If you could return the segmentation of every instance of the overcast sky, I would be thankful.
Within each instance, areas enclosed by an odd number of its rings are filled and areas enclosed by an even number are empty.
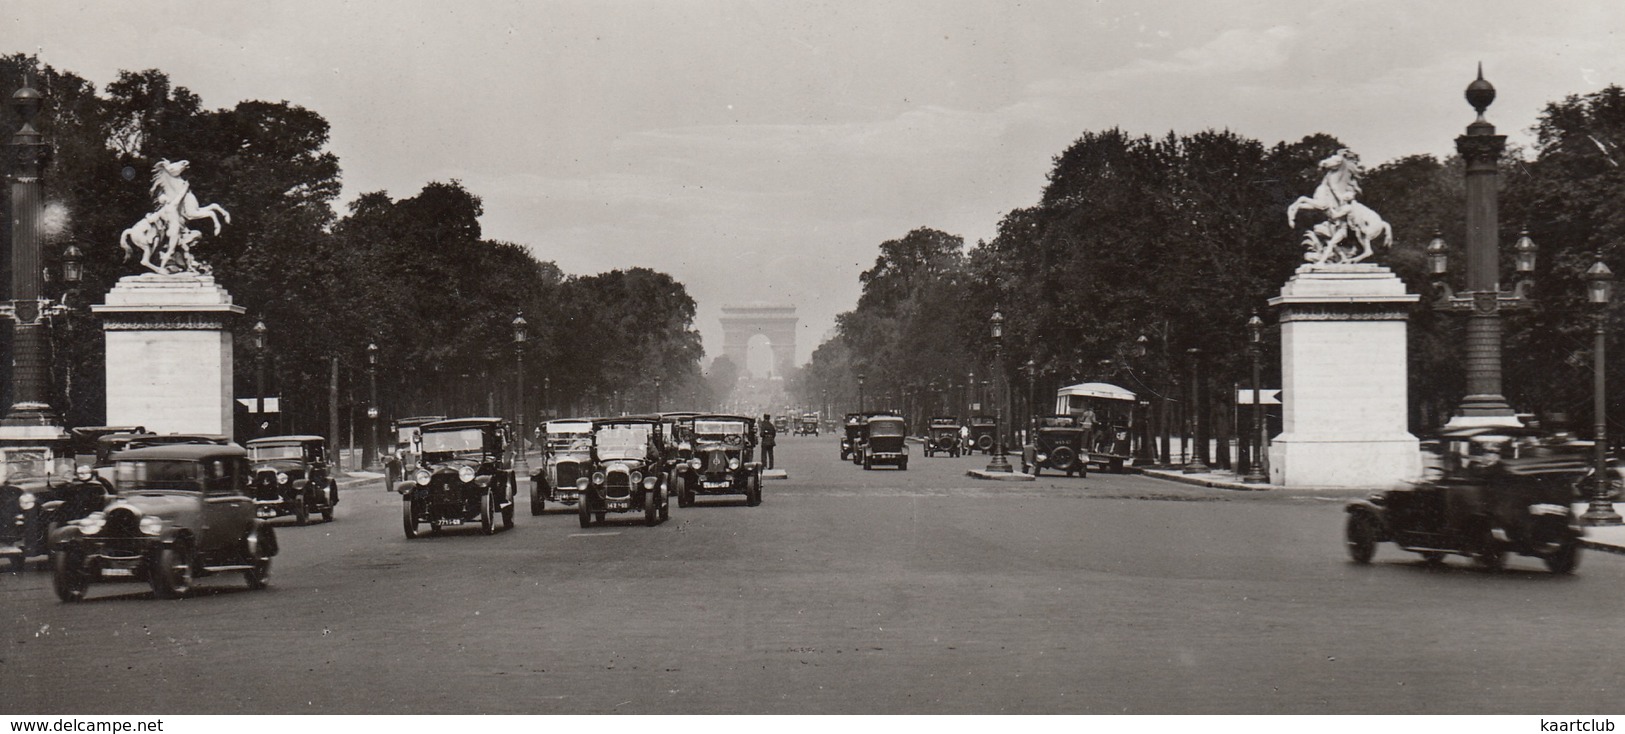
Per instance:
[[[104,85],[121,69],[160,68],[216,108],[247,99],[284,100],[316,110],[332,124],[331,150],[342,159],[345,200],[376,189],[406,198],[427,182],[457,178],[485,200],[485,236],[520,243],[575,274],[642,265],[673,273],[699,302],[698,325],[711,355],[720,353],[719,307],[728,302],[767,301],[795,304],[803,320],[797,350],[804,360],[858,295],[857,275],[873,263],[878,243],[926,225],[976,240],[991,237],[1003,212],[1036,202],[1053,157],[1085,131],[1119,126],[1137,134],[1227,128],[1271,144],[1321,131],[1337,135],[1372,165],[1414,152],[1445,155],[1473,114],[1461,96],[1479,60],[1500,94],[1489,118],[1519,143],[1545,102],[1625,82],[1620,36],[1625,4],[1615,0],[1579,2],[1129,2],[604,2],[283,2],[265,3],[7,0],[0,10],[0,53],[39,51],[44,61]]]

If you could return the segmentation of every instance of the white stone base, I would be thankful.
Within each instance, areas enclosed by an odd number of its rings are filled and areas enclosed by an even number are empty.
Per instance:
[[[1418,440],[1409,433],[1384,438],[1366,438],[1345,436],[1327,437],[1321,440],[1280,436],[1269,448],[1271,484],[1302,488],[1363,488],[1380,489],[1396,486],[1406,480],[1420,478],[1422,470]]]
[[[234,406],[232,321],[245,310],[231,303],[231,296],[209,276],[149,274],[122,278],[107,296],[107,303],[92,306],[92,311],[102,318],[106,344],[106,419],[109,425],[141,425],[156,433],[198,433],[234,436]]]

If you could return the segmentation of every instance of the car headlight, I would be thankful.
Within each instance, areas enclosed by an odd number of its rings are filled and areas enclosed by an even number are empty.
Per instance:
[[[142,517],[138,525],[139,529],[143,534],[155,536],[159,534],[162,528],[163,522],[159,517],[148,515]]]
[[[605,480],[605,475],[602,471],[597,471],[592,474],[591,479],[593,484],[604,484]]]
[[[93,478],[94,472],[93,467],[86,465],[77,465],[75,468],[75,478],[80,481],[89,481]]]
[[[105,524],[105,514],[102,512],[95,512],[77,521],[82,533],[86,535],[93,535],[99,532]]]
[[[633,471],[630,475],[630,482],[635,485],[641,483],[643,479],[643,474],[639,471]]]
[[[278,472],[276,475],[276,480],[278,484],[288,484],[290,480],[289,476],[284,472]]]
[[[688,466],[692,469],[697,470],[701,468],[702,464],[701,460],[698,458],[690,458],[688,462]]]
[[[419,469],[415,474],[414,478],[416,483],[421,486],[425,486],[429,484],[432,478],[432,474],[427,469]]]
[[[588,488],[589,484],[589,479],[585,477],[582,477],[577,479],[576,485],[579,490],[584,491]]]
[[[20,509],[25,511],[34,508],[36,503],[36,498],[32,493],[24,492],[19,496],[18,500]]]
[[[459,479],[465,483],[473,482],[476,477],[476,471],[474,467],[465,465],[459,469],[458,474]]]
[[[736,469],[740,468],[741,464],[740,460],[737,458],[730,458],[728,464],[729,469]]]
[[[659,482],[656,476],[650,476],[642,479],[642,486],[647,490],[654,490]]]

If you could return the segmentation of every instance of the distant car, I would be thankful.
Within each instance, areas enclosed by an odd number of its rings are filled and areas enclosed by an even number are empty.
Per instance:
[[[960,419],[956,416],[936,416],[929,419],[928,430],[924,452],[929,457],[939,453],[943,453],[955,458],[961,454],[960,437]]]
[[[592,419],[560,419],[547,422],[544,427],[542,464],[531,475],[530,511],[533,516],[542,514],[548,501],[572,507],[579,503],[580,492],[576,480],[590,475],[592,435]]]
[[[100,458],[98,448],[101,439],[106,436],[117,435],[146,434],[147,430],[142,426],[83,426],[70,429],[75,465],[95,465]]]
[[[669,517],[668,492],[664,461],[665,453],[658,418],[626,417],[596,419],[592,421],[592,434],[590,474],[576,479],[582,500],[577,504],[580,526],[584,528],[605,520],[607,513],[643,512],[646,525],[653,526]]]
[[[693,507],[697,495],[745,495],[747,506],[758,506],[762,499],[762,463],[755,460],[756,430],[755,421],[749,417],[725,415],[706,415],[685,419],[683,425],[692,438],[692,453],[689,458],[676,464],[669,481],[670,491],[678,495],[679,507]]]
[[[794,435],[808,435],[815,436],[819,435],[819,414],[809,412],[802,415],[794,431]]]
[[[444,527],[479,522],[484,535],[494,534],[499,514],[504,528],[513,528],[516,484],[509,458],[510,430],[501,418],[457,418],[428,423],[419,427],[414,450],[422,459],[409,480],[399,483],[395,489],[402,495],[403,530],[408,539],[417,538],[419,524],[428,524],[434,533]]]
[[[1063,415],[1037,416],[1033,443],[1023,448],[1024,472],[1040,475],[1044,469],[1051,469],[1067,475],[1088,476],[1089,454],[1085,446],[1087,431],[1078,424],[1076,417]]]
[[[989,455],[993,454],[997,447],[998,421],[996,417],[983,415],[972,416],[969,424],[970,432],[969,444],[966,448],[966,453],[980,451],[984,454]]]
[[[1468,556],[1487,570],[1500,570],[1507,552],[1541,558],[1552,573],[1571,574],[1578,565],[1583,531],[1572,509],[1575,482],[1585,476],[1591,462],[1587,447],[1528,428],[1472,427],[1441,435],[1436,475],[1416,484],[1383,492],[1346,504],[1345,543],[1353,562],[1370,563],[1379,542],[1393,542],[1404,550],[1419,553],[1427,563],[1438,563],[1451,553]]]
[[[149,582],[155,595],[163,599],[183,596],[191,590],[195,578],[217,573],[241,572],[251,589],[262,589],[269,583],[272,557],[278,552],[274,531],[255,516],[255,506],[248,493],[248,464],[245,449],[235,445],[179,444],[128,450],[119,454],[114,465],[116,495],[104,509],[54,530],[50,539],[54,591],[64,603],[82,600],[93,582],[124,576]]]
[[[48,551],[46,542],[53,513],[47,506],[70,481],[73,472],[68,443],[63,440],[45,440],[34,446],[9,446],[0,448],[0,558],[8,559],[13,572],[22,572],[28,559],[46,555]]]
[[[319,436],[293,435],[254,439],[247,443],[252,475],[251,489],[259,518],[264,520],[293,514],[299,525],[307,525],[311,512],[319,513],[324,521],[332,521],[335,507],[339,500],[336,481],[331,474],[325,439]]]
[[[861,441],[866,430],[866,416],[862,413],[849,413],[844,416],[844,432],[840,444],[840,460],[845,461],[849,459],[856,461],[856,447]]]
[[[908,449],[906,443],[907,429],[904,420],[900,417],[888,415],[878,415],[868,418],[867,423],[867,437],[859,447],[862,465],[867,471],[877,465],[892,465],[903,471],[908,469]]]
[[[395,435],[394,445],[385,458],[386,487],[394,487],[397,483],[406,479],[406,473],[418,466],[420,459],[416,452],[414,439],[420,426],[445,419],[445,416],[416,416],[393,420],[391,432]]]

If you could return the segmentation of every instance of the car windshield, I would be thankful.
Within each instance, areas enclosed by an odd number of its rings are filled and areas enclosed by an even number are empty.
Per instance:
[[[421,438],[421,451],[426,454],[482,452],[485,444],[483,431],[479,428],[467,428],[458,430],[423,432]]]
[[[397,444],[405,446],[411,443],[413,435],[418,429],[415,427],[402,427],[397,430]]]
[[[13,448],[4,450],[3,469],[0,469],[0,482],[30,479],[45,479],[54,474],[72,474],[72,457],[55,458],[50,448]]]
[[[298,444],[278,444],[276,445],[257,445],[248,447],[250,460],[258,462],[279,459],[303,459],[303,447]]]
[[[591,435],[591,425],[587,423],[556,423],[547,425],[546,430],[547,447],[551,450],[557,452],[584,452],[590,449]]]
[[[203,465],[197,462],[181,460],[131,460],[116,462],[115,483],[119,491],[165,490],[202,491],[204,476]]]
[[[874,421],[869,424],[869,432],[872,437],[893,437],[905,435],[903,423],[896,421]]]
[[[697,437],[703,439],[716,439],[732,435],[744,435],[746,431],[744,421],[720,421],[708,420],[706,421],[695,421],[693,430]]]
[[[594,433],[599,459],[642,459],[646,456],[652,426],[645,424],[611,425],[600,426]]]

